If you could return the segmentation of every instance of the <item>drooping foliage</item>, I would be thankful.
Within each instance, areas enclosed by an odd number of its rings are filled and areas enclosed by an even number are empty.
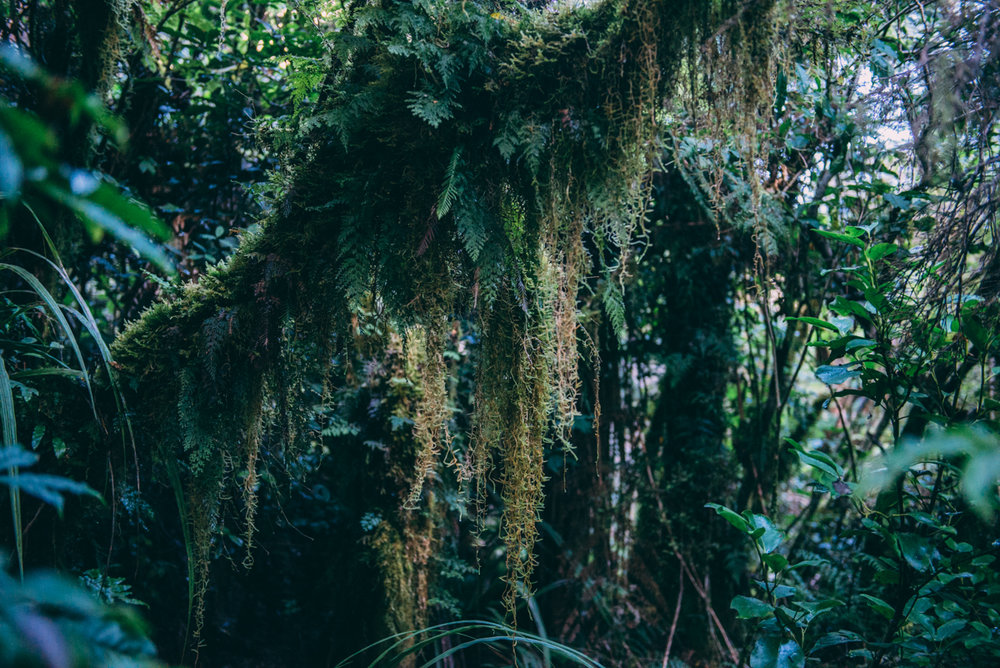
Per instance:
[[[686,52],[732,15],[731,8],[711,3],[605,2],[591,6],[534,11],[476,3],[380,2],[345,7],[315,104],[300,108],[291,127],[278,134],[286,166],[277,175],[272,212],[257,232],[245,235],[234,257],[153,307],[117,340],[115,352],[120,367],[137,380],[146,431],[189,514],[195,600],[203,600],[209,546],[232,470],[243,470],[248,527],[252,526],[255,463],[262,431],[278,434],[291,449],[309,402],[302,381],[326,375],[338,351],[350,351],[359,317],[384,320],[424,344],[423,393],[415,431],[420,446],[412,502],[443,443],[441,352],[443,320],[453,314],[477,314],[483,351],[479,366],[472,446],[457,456],[460,473],[482,493],[498,473],[505,508],[501,526],[507,547],[507,606],[529,588],[538,513],[543,494],[543,446],[553,438],[566,442],[577,390],[577,295],[583,278],[595,272],[604,278],[599,291],[612,322],[622,323],[620,284],[646,209],[658,107]],[[766,23],[766,4],[753,20]]]

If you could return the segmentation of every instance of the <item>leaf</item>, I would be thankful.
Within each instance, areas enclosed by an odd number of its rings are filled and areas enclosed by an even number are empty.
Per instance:
[[[980,425],[955,428],[938,432],[920,441],[906,441],[887,456],[868,464],[857,493],[863,496],[888,487],[902,474],[918,463],[936,459],[965,458],[961,483],[962,494],[978,514],[985,519],[991,519],[998,504],[996,485],[1000,477],[1000,437]]]
[[[167,273],[175,273],[176,269],[161,246],[153,242],[140,231],[132,227],[129,223],[142,223],[139,227],[151,228],[147,215],[138,215],[130,219],[128,223],[111,210],[93,201],[76,196],[59,187],[47,182],[37,182],[35,186],[52,199],[73,211],[84,220],[111,234],[131,247],[135,252],[151,261]],[[131,210],[137,212],[143,210],[137,205],[132,205]],[[121,208],[126,208],[124,204],[119,204]]]
[[[17,445],[0,447],[0,468],[8,469],[16,467],[27,467],[35,464],[38,460],[38,455],[28,451]]]
[[[810,621],[820,614],[824,612],[844,605],[844,603],[836,599],[827,599],[813,602],[799,601],[794,602],[795,606],[808,613],[806,617],[807,621]]]
[[[848,300],[842,297],[838,296],[829,307],[831,311],[845,316],[852,315],[867,321],[871,321],[871,313],[860,303]]]
[[[20,472],[18,476],[0,476],[0,483],[34,496],[53,506],[61,513],[64,505],[63,493],[93,496],[101,500],[101,495],[86,484],[56,475]]]
[[[21,162],[16,153],[13,145],[5,132],[0,128],[0,154],[3,158],[0,162],[0,200],[15,199],[19,194],[24,175],[24,170]]]
[[[855,632],[842,630],[828,633],[818,638],[812,647],[811,654],[826,648],[849,643],[863,643],[864,639]]]
[[[44,168],[54,166],[54,162],[51,156],[58,148],[58,140],[53,130],[43,123],[36,117],[23,111],[0,103],[0,125],[4,130],[9,141],[13,146],[14,154],[18,155],[22,164],[26,163],[31,167],[39,166]]]
[[[844,472],[841,466],[830,457],[821,451],[815,450],[806,451],[802,450],[794,450],[802,463],[806,465],[819,470],[827,474],[834,479],[838,479],[843,478]]]
[[[992,518],[998,502],[997,491],[997,484],[1000,479],[1000,449],[991,451],[978,451],[970,457],[964,468],[961,483],[961,491],[966,500],[972,505],[974,510],[983,518]]]
[[[787,99],[787,86],[788,80],[784,68],[779,67],[776,78],[776,88],[775,99],[773,105],[773,111],[776,119],[781,117],[785,103]]]
[[[709,503],[704,507],[712,508],[721,516],[729,522],[733,526],[742,532],[747,533],[750,531],[750,525],[743,517],[726,507],[715,503]]]
[[[884,196],[887,202],[892,206],[905,211],[910,208],[911,202],[910,200],[902,196],[891,193],[886,193]]]
[[[407,107],[415,116],[426,122],[433,128],[438,128],[443,121],[453,118],[455,109],[461,108],[459,104],[454,101],[428,91],[411,91]]]
[[[946,640],[967,626],[967,622],[965,620],[956,618],[948,621],[938,627],[934,633],[934,640],[940,642]]]
[[[867,250],[866,253],[867,257],[872,261],[878,261],[889,255],[893,254],[898,250],[898,246],[893,243],[879,243]]]
[[[887,602],[880,598],[867,594],[860,594],[860,597],[866,601],[869,606],[873,608],[875,612],[889,620],[893,618],[894,614],[894,610]]]
[[[737,596],[732,599],[730,607],[735,610],[738,618],[743,619],[749,619],[765,617],[773,612],[773,606],[761,600],[745,596]]]
[[[864,249],[864,243],[855,237],[836,232],[814,229],[813,231],[821,236],[844,243],[860,248]]]
[[[903,556],[911,567],[918,572],[925,572],[931,569],[932,565],[932,558],[934,551],[926,538],[912,533],[897,533],[898,545]]]
[[[992,340],[991,333],[976,319],[972,317],[964,317],[961,322],[962,333],[981,351],[986,352],[989,350]]]
[[[76,338],[59,304],[51,294],[32,273],[19,266],[0,262],[0,270],[7,270],[18,275],[21,279],[25,281],[45,304],[58,324],[64,335],[69,341],[79,365],[80,370],[86,373],[86,365],[83,355]],[[96,410],[89,375],[84,378],[90,401],[92,410],[96,419]]]
[[[785,320],[792,321],[801,321],[811,325],[832,331],[838,332],[838,328],[832,324],[822,319],[811,317],[789,317]]]
[[[461,147],[455,147],[446,172],[442,191],[438,199],[436,207],[436,214],[438,219],[442,218],[448,213],[452,206],[459,190],[457,180],[457,169],[461,153]]]
[[[876,347],[877,342],[869,339],[858,338],[847,342],[844,349],[848,351],[860,348]]]
[[[750,514],[749,521],[752,526],[759,531],[759,535],[755,530],[755,539],[757,539],[763,552],[768,553],[772,552],[780,546],[784,539],[784,535],[767,516],[758,514]]]
[[[758,638],[750,657],[750,668],[803,668],[805,664],[805,657],[799,645],[793,639],[782,643],[782,636],[778,634],[765,634]]]
[[[769,583],[761,580],[754,580],[754,582],[760,589],[769,591],[772,596],[777,599],[793,596],[798,591],[796,587],[786,585]]]
[[[860,376],[860,372],[856,370],[852,370],[846,366],[840,365],[822,365],[815,370],[815,375],[820,381],[829,386],[843,383],[853,378]]]
[[[104,182],[100,182],[96,189],[87,199],[94,204],[102,208],[124,222],[130,227],[140,231],[159,241],[169,241],[173,235],[172,229],[146,206],[129,197],[111,184]]]
[[[774,572],[779,573],[783,571],[788,565],[788,561],[782,554],[774,553],[761,555],[765,564]]]
[[[849,316],[840,316],[832,318],[832,322],[840,334],[846,336],[853,330],[855,325],[854,318]]]
[[[32,450],[36,450],[44,437],[45,431],[45,424],[37,424],[32,432],[31,446]]]
[[[18,456],[16,452],[12,452],[13,448],[21,449],[16,444],[16,418],[11,381],[7,372],[3,356],[0,354],[0,432],[2,432],[2,445],[7,458],[11,462],[8,466],[8,478],[16,479],[20,473],[16,461]],[[24,575],[23,542],[20,491],[15,485],[9,488],[12,525],[15,537],[15,550],[18,560],[19,575],[23,581]]]

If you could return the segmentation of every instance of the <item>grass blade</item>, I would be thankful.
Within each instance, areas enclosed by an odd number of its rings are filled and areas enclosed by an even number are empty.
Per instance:
[[[76,338],[59,304],[50,293],[32,273],[22,267],[6,263],[0,263],[0,270],[7,270],[13,272],[23,279],[42,300],[51,312],[54,318],[69,341],[71,346],[78,361],[80,370],[84,372],[84,381],[87,389],[95,419],[97,419],[96,409],[92,387],[84,358]]]
[[[2,356],[0,356],[0,423],[2,423],[2,444],[5,449],[13,447],[16,443],[16,419],[14,408],[12,385]],[[23,583],[24,571],[23,548],[21,517],[21,497],[20,488],[16,485],[9,486],[13,526],[15,534],[15,545],[18,561],[20,579]],[[8,467],[8,476],[14,481],[18,480],[19,470],[17,466]]]

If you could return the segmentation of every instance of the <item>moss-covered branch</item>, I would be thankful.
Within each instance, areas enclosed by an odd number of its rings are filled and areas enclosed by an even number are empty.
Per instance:
[[[576,394],[576,293],[581,280],[596,271],[605,275],[612,320],[621,318],[615,283],[646,207],[648,175],[656,149],[656,114],[682,58],[728,9],[702,0],[608,0],[593,6],[539,11],[499,10],[491,3],[384,0],[354,5],[330,55],[330,70],[316,108],[302,111],[277,138],[289,166],[276,176],[281,194],[259,234],[245,240],[230,260],[156,305],[121,335],[114,349],[121,368],[135,380],[146,432],[158,458],[180,463],[200,552],[206,554],[227,469],[234,461],[253,466],[256,434],[264,423],[280,430],[291,446],[302,406],[296,383],[311,372],[322,373],[336,346],[349,346],[352,314],[373,303],[399,327],[425,326],[429,360],[439,355],[441,320],[454,313],[480,314],[486,365],[479,376],[475,442],[467,466],[484,486],[496,451],[505,503],[504,533],[508,550],[508,604],[529,587],[536,520],[544,482],[542,457],[553,413],[561,426],[571,424]],[[427,390],[421,411],[422,479],[441,435],[443,393]]]

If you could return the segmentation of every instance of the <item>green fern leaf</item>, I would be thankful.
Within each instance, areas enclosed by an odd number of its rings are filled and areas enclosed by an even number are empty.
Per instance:
[[[454,149],[449,165],[447,169],[442,191],[438,199],[436,209],[436,214],[439,219],[443,218],[450,210],[454,202],[459,191],[458,183],[457,170],[462,148],[459,146]]]

